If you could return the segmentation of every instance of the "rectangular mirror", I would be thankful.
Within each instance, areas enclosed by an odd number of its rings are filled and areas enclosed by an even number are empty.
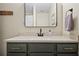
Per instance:
[[[23,20],[25,20],[25,24],[23,24],[27,27],[31,27],[36,26],[38,27],[43,26],[56,26],[56,3],[25,3],[24,6],[24,15],[25,19]]]

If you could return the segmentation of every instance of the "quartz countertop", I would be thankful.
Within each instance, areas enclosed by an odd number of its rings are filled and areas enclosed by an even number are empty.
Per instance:
[[[55,43],[53,42],[58,43],[74,43],[78,42],[78,39],[74,38],[70,38],[69,36],[45,36],[41,37],[35,36],[19,36],[15,37],[8,39],[3,40],[6,42],[51,42]]]

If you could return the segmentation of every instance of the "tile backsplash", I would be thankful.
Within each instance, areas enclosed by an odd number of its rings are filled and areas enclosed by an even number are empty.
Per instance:
[[[40,28],[30,28],[26,28],[26,31],[18,34],[19,35],[38,35],[36,34],[40,32]],[[41,28],[42,29],[42,33],[44,33],[44,35],[48,35],[49,34],[49,30],[51,30],[51,35],[62,35],[61,31],[58,31],[57,29],[57,31],[53,28]]]

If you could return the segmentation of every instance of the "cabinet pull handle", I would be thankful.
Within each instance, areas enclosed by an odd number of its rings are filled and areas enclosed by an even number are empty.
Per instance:
[[[14,50],[19,50],[21,48],[10,48]]]
[[[74,48],[64,48],[64,50],[72,50]]]

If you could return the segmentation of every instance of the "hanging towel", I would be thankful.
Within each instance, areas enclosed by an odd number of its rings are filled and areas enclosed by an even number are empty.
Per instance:
[[[66,31],[72,31],[74,27],[74,23],[72,15],[72,12],[71,12],[67,15],[66,13],[65,20],[65,25]]]

